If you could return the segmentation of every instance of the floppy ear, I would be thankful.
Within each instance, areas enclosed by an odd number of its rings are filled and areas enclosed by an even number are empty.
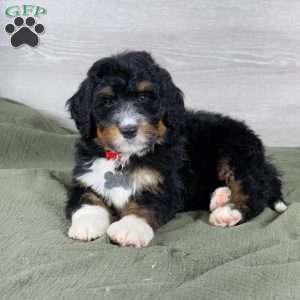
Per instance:
[[[80,133],[83,138],[87,139],[95,137],[95,124],[92,118],[91,110],[93,93],[93,86],[92,82],[88,79],[82,82],[79,89],[66,103],[68,110],[70,111],[71,117],[75,122],[76,126]]]
[[[168,94],[167,113],[167,121],[170,127],[178,127],[181,125],[183,118],[185,109],[184,106],[184,102],[183,93],[179,88],[175,86],[173,82],[171,84],[171,90]]]
[[[184,105],[184,99],[183,92],[174,84],[172,79],[170,75],[167,71],[163,69],[162,74],[163,72],[163,77],[161,81],[164,86],[165,96],[164,94],[166,111],[165,122],[167,127],[171,128],[175,130],[180,128],[183,120],[185,108]]]

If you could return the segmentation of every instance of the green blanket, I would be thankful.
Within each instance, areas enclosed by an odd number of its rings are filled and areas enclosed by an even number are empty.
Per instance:
[[[66,198],[65,186],[69,184],[75,134],[56,125],[28,107],[0,98],[0,281],[0,299],[119,299],[127,300],[158,299],[245,300],[249,299],[268,300],[300,299],[300,149],[274,148],[269,150],[279,168],[284,174],[284,190],[285,198],[291,205],[285,214],[279,215],[269,209],[252,221],[229,229],[218,228],[208,225],[208,212],[182,213],[158,231],[151,247],[144,249],[120,248],[103,239],[87,243],[71,240],[65,237],[69,224],[65,219],[63,211]]]

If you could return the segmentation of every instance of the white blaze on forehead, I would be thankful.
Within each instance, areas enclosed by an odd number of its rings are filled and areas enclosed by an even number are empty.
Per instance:
[[[122,105],[116,114],[115,113],[114,119],[119,123],[120,127],[124,127],[130,125],[137,125],[139,120],[143,119],[143,116],[136,111],[135,107],[131,103],[127,103],[127,104]]]

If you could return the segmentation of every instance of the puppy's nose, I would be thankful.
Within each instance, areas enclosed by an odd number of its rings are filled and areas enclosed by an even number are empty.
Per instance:
[[[120,128],[120,130],[122,134],[125,138],[132,138],[136,136],[138,128],[136,125],[129,125],[131,126],[127,126]]]

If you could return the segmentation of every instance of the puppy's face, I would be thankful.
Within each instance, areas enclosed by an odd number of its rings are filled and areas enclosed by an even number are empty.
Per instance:
[[[110,78],[109,82],[104,81],[95,89],[92,113],[96,123],[96,135],[100,143],[106,148],[114,150],[119,152],[132,153],[143,151],[155,144],[162,143],[167,132],[167,129],[164,123],[164,111],[159,94],[159,87],[154,83],[149,80],[137,79],[125,80],[119,76]]]
[[[98,60],[88,72],[88,77],[81,85],[79,90],[67,103],[72,117],[75,121],[76,125],[84,139],[96,138],[104,148],[130,154],[137,153],[144,153],[144,150],[151,149],[156,144],[162,144],[172,136],[175,136],[183,115],[184,107],[182,93],[174,84],[168,72],[157,65],[149,54],[145,52],[130,52]]]

